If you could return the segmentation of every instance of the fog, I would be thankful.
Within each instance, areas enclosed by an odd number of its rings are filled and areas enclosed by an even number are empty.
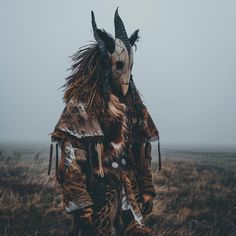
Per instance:
[[[236,33],[235,29],[236,21],[236,2],[232,0],[223,1],[215,0],[184,0],[112,1],[105,0],[95,1],[83,1],[73,0],[69,1],[53,0],[29,1],[31,0],[11,1],[0,1],[0,109],[0,142],[50,142],[49,133],[53,131],[55,125],[64,107],[62,100],[63,92],[60,88],[64,82],[64,78],[69,75],[68,69],[71,64],[69,57],[81,47],[89,43],[93,38],[89,11],[94,10],[98,27],[103,28],[114,35],[113,17],[115,9],[119,5],[119,13],[123,20],[129,35],[139,27],[141,38],[137,45],[133,70],[134,80],[160,132],[162,144],[188,144],[199,145],[232,146],[236,144],[236,108],[235,104],[236,98]]]

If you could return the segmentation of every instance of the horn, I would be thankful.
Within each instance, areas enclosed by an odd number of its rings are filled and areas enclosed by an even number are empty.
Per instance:
[[[124,26],[123,22],[118,13],[118,7],[115,12],[114,20],[115,30],[115,37],[121,39],[124,43],[128,51],[130,51],[130,43]]]
[[[98,41],[99,39],[98,35],[97,34],[97,27],[95,19],[94,13],[95,12],[91,11],[91,18],[93,31],[95,40]]]
[[[100,56],[101,56],[102,65],[104,69],[104,82],[102,88],[102,93],[105,99],[106,104],[108,104],[108,101],[110,93],[111,88],[110,87],[110,82],[112,75],[112,69],[110,65],[110,61],[106,48],[104,41],[101,40],[98,34],[98,30],[99,31],[96,24],[94,13],[95,12],[91,11],[91,18],[93,31],[95,40],[97,41],[97,44],[101,54]],[[101,30],[100,31],[101,33]]]

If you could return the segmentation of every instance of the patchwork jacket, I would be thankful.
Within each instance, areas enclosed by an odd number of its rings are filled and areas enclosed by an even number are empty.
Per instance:
[[[57,172],[57,176],[63,190],[65,209],[70,212],[93,205],[97,200],[91,196],[91,191],[94,191],[97,179],[104,179],[111,178],[117,183],[122,185],[125,190],[128,199],[136,215],[140,215],[139,203],[145,193],[153,197],[156,195],[154,189],[150,169],[151,159],[151,141],[159,141],[159,134],[147,109],[142,103],[135,106],[126,101],[120,101],[115,95],[111,94],[108,104],[108,108],[105,113],[98,114],[88,108],[84,102],[76,100],[70,100],[63,111],[54,131],[51,135],[53,141],[61,148],[61,158]]]

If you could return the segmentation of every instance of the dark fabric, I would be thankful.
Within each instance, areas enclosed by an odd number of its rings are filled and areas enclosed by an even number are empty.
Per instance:
[[[121,236],[128,235],[126,236],[139,235],[152,235],[150,229],[144,226],[139,224],[135,221],[131,210],[123,211],[120,210],[120,201],[121,199],[119,194],[120,190],[119,186],[115,185],[112,179],[106,179],[106,188],[105,195],[106,201],[98,207],[95,205],[99,203],[97,203],[92,207],[93,209],[92,225],[90,225],[91,222],[80,218],[80,211],[73,213],[73,226],[71,231],[69,235],[78,235],[76,233],[80,232],[81,235],[86,236],[95,236],[114,235]],[[96,189],[90,192],[91,196],[96,193]],[[99,185],[101,179],[96,183]]]
[[[149,161],[150,163],[152,159],[151,152],[151,144],[149,143],[135,143],[132,148],[133,153],[136,165],[136,171],[135,169],[137,184],[138,182],[139,190],[141,195],[147,194],[153,197],[157,196],[156,195],[152,180],[152,176]]]
[[[72,216],[73,216],[72,228],[68,235],[76,235],[78,234],[80,230],[86,231],[89,232],[87,233],[92,232],[94,223],[93,225],[92,215],[89,213],[93,211],[92,210],[91,208],[83,208],[85,209],[78,210],[73,212]]]
[[[93,225],[91,226],[87,223],[81,220],[79,217],[77,218],[78,222],[75,224],[79,227],[76,228],[80,230],[81,235],[88,235],[92,236],[93,235],[100,236],[109,235],[113,235],[115,228],[114,230],[115,221],[118,215],[120,195],[119,196],[120,189],[118,185],[116,185],[112,179],[106,179],[106,182],[105,182],[99,178],[96,182],[97,187],[91,186],[90,193],[93,199],[95,200],[98,194],[106,200],[101,202],[96,201],[92,207],[93,211],[93,218],[92,216]],[[100,193],[97,192],[101,185],[102,185],[105,190],[104,192]],[[76,230],[72,229],[72,233]],[[101,194],[104,193],[104,196]],[[80,224],[84,223],[84,225]],[[72,227],[75,228],[77,227]]]
[[[122,219],[125,226],[128,226],[131,222],[135,220],[133,214],[131,210],[123,210],[122,213]]]
[[[146,215],[151,213],[153,209],[153,200],[151,200],[153,199],[149,200],[145,202],[142,203],[142,210],[141,211],[143,215]]]

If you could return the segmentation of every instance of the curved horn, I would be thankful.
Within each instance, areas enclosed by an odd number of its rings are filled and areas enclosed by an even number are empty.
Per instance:
[[[95,40],[98,41],[99,39],[97,33],[97,27],[95,19],[94,13],[95,12],[91,11],[91,18],[93,31]]]
[[[124,43],[128,51],[130,50],[130,45],[128,37],[124,26],[123,22],[118,13],[118,7],[115,12],[114,20],[115,30],[115,37],[121,39]]]

